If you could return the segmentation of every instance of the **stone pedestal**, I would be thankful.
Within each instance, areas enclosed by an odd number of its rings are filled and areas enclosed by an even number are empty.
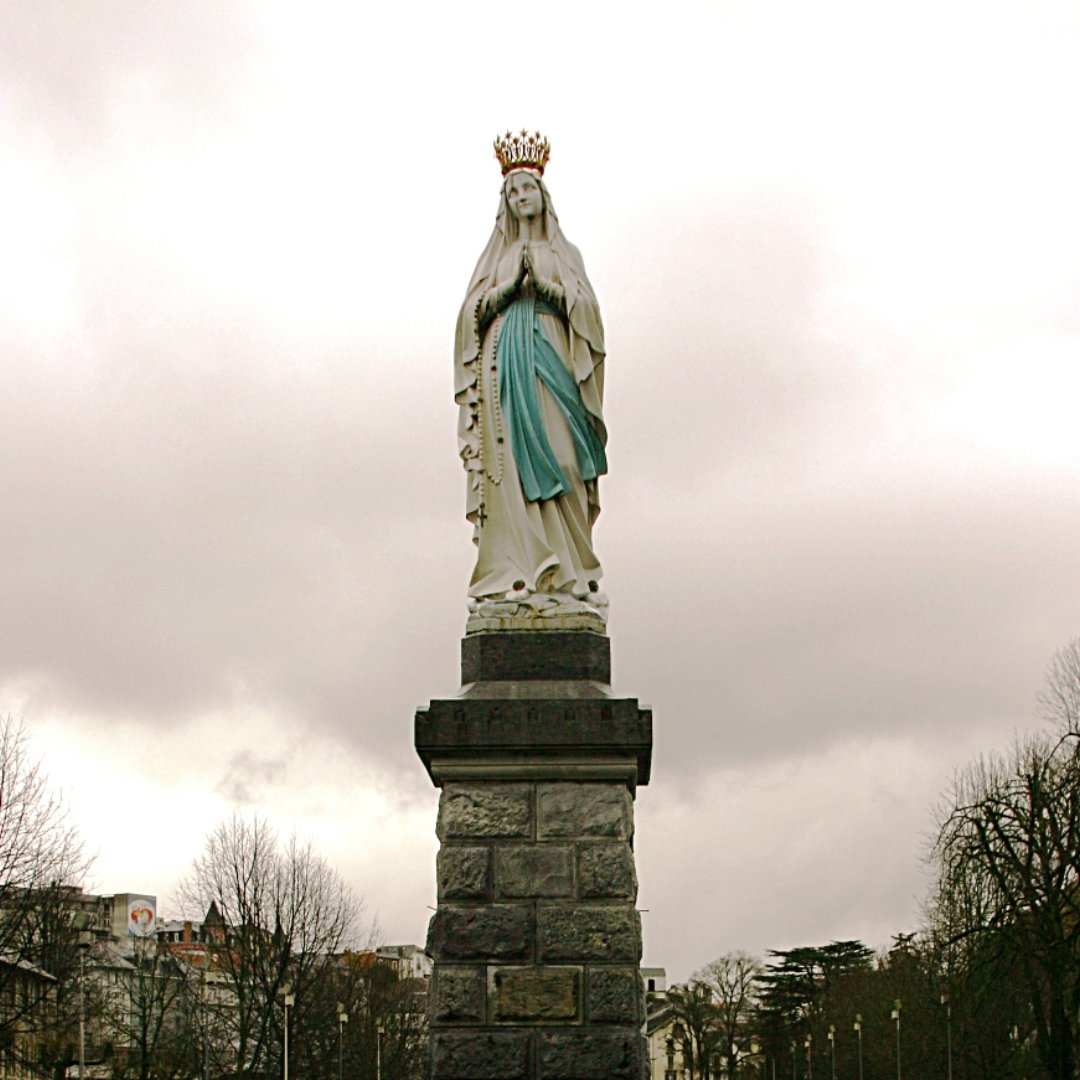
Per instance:
[[[430,996],[430,1080],[643,1080],[647,1075],[642,1034],[644,996],[640,978],[641,932],[633,851],[633,799],[637,786],[648,782],[651,757],[651,714],[634,700],[611,696],[609,638],[589,631],[500,631],[468,635],[462,642],[462,688],[457,698],[434,701],[416,714],[415,746],[434,783],[442,789],[439,812],[438,909],[430,924],[428,949],[435,963]]]

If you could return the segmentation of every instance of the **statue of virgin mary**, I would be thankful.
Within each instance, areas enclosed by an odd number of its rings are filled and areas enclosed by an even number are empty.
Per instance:
[[[472,610],[507,613],[514,604],[535,614],[578,611],[602,615],[606,600],[600,590],[602,570],[592,544],[592,527],[599,512],[598,478],[606,472],[606,431],[602,411],[604,340],[599,308],[577,248],[564,238],[542,175],[550,152],[546,140],[524,133],[495,140],[504,177],[495,227],[473,273],[458,319],[455,346],[455,395],[459,410],[459,448],[467,476],[467,518],[473,525],[478,555],[468,591]]]

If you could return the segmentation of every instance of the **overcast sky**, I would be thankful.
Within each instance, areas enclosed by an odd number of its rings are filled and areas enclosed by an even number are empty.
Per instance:
[[[1073,0],[658,4],[350,4],[316,0],[36,0],[0,7],[0,711],[22,717],[97,857],[92,888],[156,893],[162,913],[177,913],[172,889],[212,826],[237,806],[311,838],[360,893],[389,941],[421,943],[434,896],[435,793],[411,747],[415,707],[455,691],[472,551],[457,449],[451,359],[455,315],[495,215],[500,179],[490,140],[505,128],[540,127],[554,147],[546,178],[566,235],[581,249],[605,316],[610,470],[595,538],[606,572],[616,691],[654,707],[654,782],[638,794],[637,845],[648,962],[679,979],[721,953],[861,937],[876,948],[919,923],[932,810],[958,764],[1037,725],[1034,698],[1053,652],[1080,633],[1080,146],[1080,11]]]

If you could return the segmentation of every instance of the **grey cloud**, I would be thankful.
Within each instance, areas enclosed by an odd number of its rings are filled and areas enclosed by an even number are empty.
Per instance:
[[[0,13],[0,65],[13,112],[70,149],[80,150],[109,132],[110,111],[125,101],[140,106],[153,96],[200,112],[230,87],[241,69],[243,50],[254,39],[255,29],[248,6],[237,0],[193,0],[180,6],[168,0],[113,0],[105,4],[88,4],[72,0],[37,0],[32,4],[8,4]]]
[[[616,324],[635,328],[609,356],[613,473],[605,488],[606,511],[599,527],[613,601],[613,645],[624,691],[679,705],[673,717],[658,711],[659,751],[681,775],[724,761],[789,754],[861,734],[982,726],[999,734],[1029,722],[1031,698],[1047,656],[1076,630],[1075,522],[1080,516],[1075,485],[1039,465],[1002,467],[989,453],[922,430],[908,418],[932,407],[937,388],[919,346],[878,325],[830,321],[826,288],[835,279],[811,212],[780,193],[657,234],[616,282]]]
[[[923,490],[892,488],[884,477],[882,485],[845,498],[824,491],[816,504],[790,501],[774,490],[765,509],[744,520],[738,491],[719,492],[717,502],[729,512],[694,536],[692,515],[654,522],[621,572],[632,583],[626,615],[616,614],[615,648],[624,654],[617,667],[652,702],[679,702],[675,714],[657,711],[658,751],[681,774],[718,763],[798,754],[846,739],[911,731],[932,742],[941,732],[980,729],[991,742],[1031,723],[1034,695],[1048,656],[1075,631],[1077,600],[1073,522],[1080,516],[1080,499],[1062,483],[1032,479],[1020,490],[989,491],[941,486]],[[678,538],[674,581],[661,582],[648,558],[672,532]]]
[[[860,362],[860,351],[890,348],[880,337],[854,343],[822,333],[816,314],[826,271],[813,224],[794,203],[780,197],[675,229],[671,244],[615,282],[609,306],[612,466],[597,534],[613,601],[612,637],[620,689],[657,705],[658,763],[686,774],[724,761],[766,757],[869,731],[984,722],[996,730],[1025,721],[1033,685],[1052,649],[1075,633],[1074,493],[1038,473],[984,483],[945,447],[888,444],[877,435],[909,402],[891,400],[892,371]],[[0,540],[0,586],[21,618],[0,629],[0,684],[31,688],[27,707],[168,723],[233,706],[254,705],[328,732],[407,771],[411,710],[453,690],[471,548],[463,521],[448,367],[450,329],[421,342],[422,364],[375,342],[378,326],[352,349],[283,342],[243,313],[164,294],[126,267],[133,289],[112,321],[86,323],[92,363],[82,377],[57,385],[38,356],[26,350],[13,369],[0,441],[8,518]],[[696,283],[684,295],[672,283],[682,260]]]
[[[831,268],[813,207],[780,190],[754,199],[732,200],[724,212],[678,212],[643,245],[644,250],[619,265],[610,284],[608,381],[618,415],[612,425],[613,455],[648,431],[647,453],[634,460],[638,479],[661,485],[691,469],[732,471],[777,463],[786,472],[815,457],[819,444],[849,430],[861,437],[875,416],[887,408],[882,398],[894,385],[885,357],[875,355],[871,365],[859,349],[882,349],[881,339],[862,344],[828,333],[820,316]]]
[[[283,760],[273,760],[262,758],[248,750],[233,755],[226,766],[225,773],[215,789],[216,793],[240,807],[267,802],[272,796],[272,789],[285,783],[287,778],[287,763]]]
[[[449,551],[454,540],[434,541],[432,512],[456,522],[458,491],[449,403],[445,433],[394,422],[424,393],[404,382],[372,404],[363,362],[356,356],[323,357],[318,370],[261,366],[272,345],[243,326],[210,320],[204,325],[175,325],[151,339],[130,328],[123,364],[105,366],[78,392],[59,391],[27,354],[9,393],[2,433],[5,499],[12,512],[0,538],[0,587],[21,620],[3,623],[4,681],[36,686],[30,708],[52,706],[161,719],[246,701],[284,706],[332,725],[353,723],[361,687],[387,680],[393,652],[406,648],[393,606],[414,597],[413,608],[430,607],[436,565],[424,544]],[[441,491],[428,462],[444,458],[449,479]]]

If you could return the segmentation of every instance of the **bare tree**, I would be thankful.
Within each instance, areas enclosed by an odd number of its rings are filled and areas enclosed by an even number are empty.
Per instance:
[[[738,951],[725,954],[705,966],[694,975],[695,981],[709,988],[715,1006],[719,1040],[719,1054],[730,1080],[736,1078],[740,1060],[748,1051],[750,1025],[756,1000],[755,985],[764,968],[757,960],[745,952]]]
[[[25,1042],[27,1032],[48,1030],[51,1036],[64,1021],[60,1006],[67,997],[65,989],[78,963],[77,939],[70,926],[71,902],[91,864],[59,794],[52,789],[38,759],[31,756],[25,729],[11,716],[0,718],[0,983],[0,1001],[6,1003],[0,1015],[0,1037],[15,1047]]]
[[[184,905],[204,913],[214,906],[223,924],[214,962],[231,991],[230,1072],[255,1072],[275,1067],[279,1060],[286,988],[293,1000],[289,1021],[291,1034],[298,1045],[324,997],[319,984],[333,973],[334,957],[351,941],[359,916],[359,903],[337,873],[309,846],[293,838],[283,843],[265,820],[235,816],[213,831],[180,888]]]
[[[315,1004],[304,1042],[294,1061],[298,1075],[323,1080],[337,1080],[339,1040],[344,1074],[356,1078],[374,1078],[380,1066],[382,1076],[396,1080],[422,1080],[426,1046],[426,981],[401,976],[395,968],[377,959],[373,950],[348,951],[336,959],[331,976],[320,981],[317,991],[323,999]],[[348,1018],[343,1031],[338,1025],[339,1004]]]
[[[186,1080],[199,1072],[200,1054],[203,1043],[199,973],[186,962],[170,953],[164,944],[151,939],[136,941],[126,982],[121,993],[107,1003],[103,1017],[104,1027],[115,1041],[125,1048],[123,1058],[114,1064],[113,1071],[118,1080]]]
[[[667,1002],[674,1019],[672,1035],[681,1048],[684,1067],[689,1073],[689,1080],[712,1080],[721,1036],[718,1011],[710,988],[702,982],[692,980],[684,986],[674,986],[668,991]]]
[[[1019,993],[1011,1016],[1013,1042],[1023,1043],[1028,1032],[1047,1076],[1059,1080],[1075,1080],[1080,1060],[1080,748],[1068,725],[1075,729],[1075,703],[1080,700],[1080,666],[1075,642],[1055,663],[1043,699],[1055,707],[1065,732],[1052,737],[1037,736],[1017,744],[1010,755],[978,759],[958,774],[932,851],[939,871],[931,911],[939,938],[970,968],[976,961],[989,970],[1007,971]]]
[[[1051,662],[1043,687],[1038,696],[1041,714],[1066,740],[1080,738],[1080,638],[1076,638],[1057,652]]]

